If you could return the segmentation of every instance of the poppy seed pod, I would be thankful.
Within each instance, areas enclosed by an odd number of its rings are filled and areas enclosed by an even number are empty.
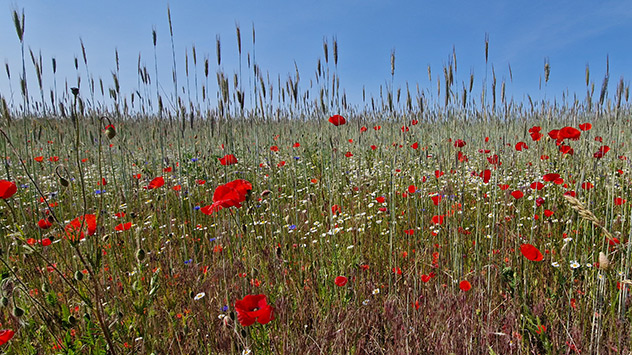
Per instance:
[[[113,139],[116,135],[116,131],[114,126],[112,125],[107,125],[106,128],[105,133],[109,140]]]
[[[139,249],[136,254],[137,260],[140,261],[144,260],[146,253],[143,249]]]
[[[68,187],[69,185],[69,181],[66,179],[62,177],[60,177],[59,182],[60,180],[60,184],[64,187]]]
[[[21,318],[19,317],[23,316],[25,311],[21,308],[17,306],[14,306],[12,313],[16,318]]]

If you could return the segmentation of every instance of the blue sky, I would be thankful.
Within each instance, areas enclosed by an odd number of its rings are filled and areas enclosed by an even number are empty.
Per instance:
[[[390,82],[390,54],[394,49],[396,56],[395,87],[417,86],[436,96],[436,80],[456,49],[457,58],[457,89],[475,73],[475,96],[479,98],[486,70],[484,54],[485,34],[490,36],[488,75],[493,64],[498,81],[507,80],[507,95],[522,102],[528,93],[533,97],[561,98],[563,92],[576,93],[582,99],[586,94],[585,69],[589,63],[597,97],[606,69],[606,55],[610,58],[610,98],[621,75],[629,85],[632,69],[632,1],[469,1],[378,1],[374,0],[270,1],[252,0],[230,1],[203,1],[183,0],[170,3],[174,31],[179,86],[186,85],[184,73],[184,53],[195,44],[198,57],[198,74],[202,83],[204,56],[210,57],[210,90],[215,90],[216,55],[215,40],[219,34],[222,44],[222,69],[231,76],[237,71],[238,63],[235,23],[241,27],[244,56],[243,71],[247,72],[245,52],[252,52],[252,25],[256,30],[256,61],[264,72],[269,72],[275,83],[278,74],[284,80],[294,73],[294,62],[298,67],[304,89],[314,77],[318,58],[323,58],[323,38],[338,40],[340,87],[344,89],[351,103],[361,105],[363,85],[368,95],[379,96],[379,85]],[[20,48],[11,17],[12,9],[25,10],[26,20],[27,76],[32,97],[39,98],[28,49],[42,54],[44,66],[44,87],[52,86],[51,58],[55,57],[58,63],[57,86],[62,88],[65,77],[71,83],[77,82],[73,63],[75,55],[81,60],[80,37],[85,45],[91,74],[96,78],[103,77],[106,88],[112,85],[111,73],[115,68],[114,50],[119,51],[122,92],[128,94],[137,88],[136,70],[139,52],[154,81],[154,61],[151,31],[157,28],[159,80],[166,93],[172,93],[171,70],[172,62],[167,15],[167,2],[158,0],[120,1],[53,1],[17,0],[2,3],[0,10],[0,62],[8,62],[11,70],[14,101],[21,102],[18,79],[21,72]],[[546,57],[551,64],[551,75],[547,88],[538,89]],[[9,98],[9,84],[3,68],[0,78],[0,93]],[[81,63],[79,72],[86,84],[86,69]],[[433,82],[428,82],[427,65],[432,69]],[[513,82],[509,76],[509,64],[512,70]]]

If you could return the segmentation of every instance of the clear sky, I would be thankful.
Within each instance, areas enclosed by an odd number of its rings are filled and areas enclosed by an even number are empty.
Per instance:
[[[338,40],[340,85],[352,104],[362,104],[362,86],[366,87],[367,95],[379,96],[379,86],[390,81],[390,53],[395,50],[395,87],[416,86],[436,95],[436,80],[451,58],[454,47],[457,55],[457,88],[474,72],[475,96],[479,96],[486,70],[484,54],[485,35],[489,35],[489,76],[493,64],[499,84],[506,79],[508,96],[522,102],[528,93],[533,97],[561,98],[562,92],[577,93],[581,99],[586,95],[585,72],[588,63],[597,97],[606,71],[606,55],[610,57],[610,98],[621,75],[629,85],[632,74],[632,1],[569,0],[555,1],[530,0],[522,1],[491,0],[487,1],[383,1],[369,0],[269,1],[255,0],[221,1],[181,0],[170,3],[173,25],[179,86],[186,85],[184,73],[184,54],[195,44],[198,58],[198,74],[202,83],[204,56],[210,57],[211,97],[215,97],[215,73],[217,69],[215,42],[219,34],[222,44],[222,67],[231,77],[238,67],[235,25],[240,24],[244,54],[243,69],[246,74],[246,52],[252,52],[252,25],[256,31],[256,61],[264,72],[269,72],[275,83],[278,74],[284,80],[295,72],[294,63],[298,66],[303,88],[315,77],[317,58],[323,58],[323,39],[328,39],[331,49],[333,36]],[[139,53],[153,80],[155,75],[152,36],[152,27],[157,30],[159,80],[166,93],[173,93],[171,78],[172,57],[167,16],[167,2],[162,0],[105,1],[35,0],[2,1],[0,11],[0,61],[9,63],[15,102],[21,102],[19,91],[19,76],[21,72],[20,46],[13,24],[11,11],[24,9],[26,20],[25,40],[27,60],[27,73],[31,95],[39,98],[33,67],[28,52],[29,48],[43,57],[44,87],[52,87],[51,57],[55,57],[58,64],[57,85],[62,88],[65,77],[71,83],[76,82],[74,56],[80,59],[80,73],[85,83],[85,67],[82,62],[80,38],[84,41],[90,73],[96,78],[103,77],[106,88],[112,85],[111,73],[115,68],[115,48],[120,53],[121,91],[127,95],[137,88],[137,65]],[[546,88],[538,89],[546,58],[551,64],[550,80]],[[0,91],[4,97],[10,97],[8,80],[3,68],[0,78]],[[428,82],[427,65],[432,69],[433,82]],[[193,76],[193,64],[190,58],[190,71]],[[514,80],[510,81],[509,64]]]

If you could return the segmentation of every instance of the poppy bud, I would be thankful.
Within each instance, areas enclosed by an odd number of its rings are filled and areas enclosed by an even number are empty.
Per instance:
[[[89,313],[85,312],[83,316],[84,319],[88,321],[92,320],[91,319],[91,317]]]
[[[143,249],[139,249],[136,254],[136,257],[139,262],[145,259],[146,253]]]
[[[113,139],[116,135],[116,131],[114,126],[112,125],[108,125],[106,128],[105,133],[109,140]]]
[[[76,97],[79,93],[79,88],[73,87],[71,89],[72,94]]]
[[[75,318],[73,315],[69,315],[67,321],[71,326],[75,326],[77,322],[76,316]]]
[[[21,308],[16,306],[14,306],[12,313],[16,318],[21,318],[19,317],[23,316],[25,311]]]
[[[77,270],[74,274],[74,276],[75,280],[80,281],[82,281],[84,276],[82,272],[78,271]]]
[[[48,284],[46,283],[42,283],[41,290],[44,293],[48,293],[49,289]]]
[[[69,181],[62,177],[60,177],[60,184],[64,187],[68,187],[69,185]]]
[[[6,307],[8,305],[9,301],[9,299],[8,298],[3,296],[0,300],[0,305],[1,303],[2,307]]]

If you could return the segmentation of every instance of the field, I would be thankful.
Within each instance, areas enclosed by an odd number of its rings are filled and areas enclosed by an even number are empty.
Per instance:
[[[475,94],[464,83],[461,95],[452,75],[456,61],[443,68],[446,78],[433,101],[428,95],[386,87],[384,98],[367,100],[364,107],[351,107],[335,85],[337,52],[324,44],[325,62],[319,64],[312,99],[298,88],[299,75],[273,88],[256,70],[253,90],[242,90],[241,79],[218,72],[218,100],[191,101],[192,91],[177,97],[178,109],[158,95],[155,101],[120,94],[116,74],[107,99],[97,103],[98,88],[68,89],[48,102],[40,85],[41,100],[23,94],[23,104],[10,107],[3,96],[0,148],[5,159],[0,182],[0,295],[1,350],[9,354],[55,353],[72,354],[381,354],[513,354],[632,353],[632,311],[630,302],[632,185],[629,88],[622,83],[610,99],[605,85],[598,96],[563,104],[544,101],[521,104],[497,94],[495,77],[490,92]],[[153,85],[146,71],[139,68],[140,87],[150,93]],[[204,79],[208,88],[208,60]]]

